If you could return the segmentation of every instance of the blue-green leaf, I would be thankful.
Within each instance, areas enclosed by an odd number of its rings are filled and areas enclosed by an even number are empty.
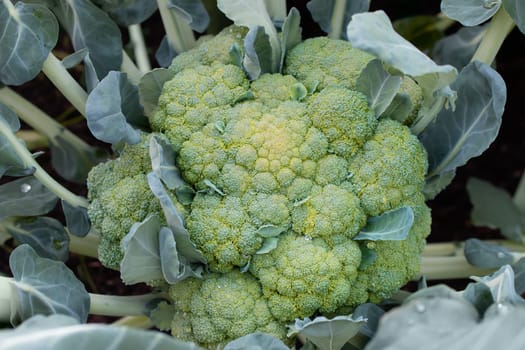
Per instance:
[[[1,131],[0,133],[0,178],[5,175],[15,176],[28,175],[32,173],[33,169],[26,169],[23,162],[16,153],[13,147]],[[5,132],[15,132],[19,130],[20,126],[20,122],[16,114],[0,102],[0,122],[5,130]]]
[[[272,49],[271,72],[278,72],[280,67],[281,55],[281,46],[277,31],[267,11],[264,0],[218,0],[217,3],[218,8],[231,20],[237,25],[250,28],[262,26],[266,35],[268,35],[271,48]]]
[[[139,100],[138,89],[130,83],[125,73],[112,71],[92,90],[88,97],[86,107],[86,115],[88,126],[93,135],[100,140],[106,142],[113,144],[124,142],[131,144],[140,142],[140,131],[134,127],[142,127],[147,125],[147,118],[143,117],[143,112]]]
[[[521,212],[514,202],[510,194],[504,190],[496,187],[488,182],[475,178],[470,178],[467,183],[467,190],[473,207],[471,218],[474,225],[479,226],[486,226],[495,229],[499,229],[504,236],[511,240],[521,243],[525,243],[525,213]]]
[[[369,105],[375,112],[376,117],[381,116],[392,102],[398,92],[402,82],[402,78],[398,76],[394,76],[390,74],[385,70],[381,61],[376,59],[371,61],[370,61],[361,73],[357,81],[357,90],[366,95],[368,100]]]
[[[403,207],[385,213],[379,216],[369,218],[367,224],[353,240],[404,240],[407,236],[414,221],[414,215],[412,207]]]
[[[204,257],[191,240],[188,231],[186,230],[184,221],[182,216],[177,209],[163,185],[159,177],[155,173],[151,172],[147,176],[148,183],[151,190],[155,197],[159,200],[165,216],[168,226],[174,234],[178,250],[180,254],[187,258],[190,263],[205,263],[206,261]]]
[[[410,97],[407,93],[403,93],[399,92],[401,93],[396,94],[391,102],[381,116],[383,118],[391,119],[396,120],[402,123],[408,118],[413,108],[412,102]]]
[[[280,340],[268,334],[260,333],[252,333],[236,339],[228,343],[224,348],[224,350],[288,350],[289,348]]]
[[[515,277],[515,281],[514,281],[516,292],[522,296],[525,291],[525,258],[522,258],[516,262],[511,266],[514,272]]]
[[[12,308],[11,323],[16,324],[37,314],[49,315],[54,314],[60,314],[70,316],[81,322],[86,322],[90,305],[90,297],[83,285],[67,267],[64,263],[38,256],[33,248],[25,244],[16,248],[10,255],[9,263],[14,279],[11,283],[15,291],[13,302],[16,306]]]
[[[14,5],[9,1],[2,1],[0,5],[0,48],[0,81],[7,85],[20,85],[34,78],[41,70],[44,62],[55,45],[58,38],[58,24],[52,12],[41,4],[18,2]]]
[[[0,186],[0,206],[2,209],[0,212],[0,220],[7,217],[14,216],[36,216],[48,213],[54,208],[57,202],[58,198],[37,180],[33,177],[29,176],[9,182]]]
[[[506,90],[505,83],[499,74],[487,65],[477,61],[466,66],[451,87],[459,92],[455,110],[449,109],[442,109],[433,123],[429,124],[419,137],[427,150],[429,158],[429,165],[428,178],[451,171],[460,166],[464,165],[468,160],[481,154],[495,138],[498,133],[506,99]]]
[[[426,199],[429,200],[433,199],[444,189],[449,185],[450,185],[454,178],[456,174],[456,170],[451,170],[451,171],[440,174],[427,179],[423,191]]]
[[[122,62],[122,52],[123,48],[120,30],[117,25],[113,22],[105,12],[89,1],[81,0],[43,0],[52,10],[69,35],[72,40],[73,48],[77,51],[87,48],[99,79],[103,78],[112,70],[119,70]]]
[[[516,292],[514,282],[514,272],[510,265],[504,265],[499,270],[488,276],[480,277],[473,277],[471,278],[478,282],[486,285],[490,288],[495,304],[516,304],[525,305],[525,300]]]
[[[317,317],[313,320],[306,318],[303,320],[296,319],[295,324],[289,328],[292,330],[287,334],[290,335],[300,334],[313,343],[320,349],[331,350],[339,350],[352,338],[357,334],[362,326],[367,321],[363,317],[355,318],[352,316],[337,316],[331,319],[322,316]]]
[[[377,252],[373,249],[369,248],[366,244],[360,244],[359,246],[361,253],[361,261],[358,270],[361,271],[365,270],[366,268],[370,266],[376,261],[377,257]]]
[[[284,61],[287,51],[291,49],[301,42],[302,36],[302,30],[300,26],[300,21],[301,19],[299,11],[295,8],[292,8],[289,12],[288,16],[285,18],[282,26],[281,43],[282,50],[281,57],[280,67],[279,71],[282,71]]]
[[[365,319],[366,323],[361,327],[360,332],[367,336],[371,338],[377,330],[379,323],[380,319],[386,312],[376,304],[368,303],[359,305],[352,314],[353,319]]]
[[[156,350],[166,349],[187,350],[204,350],[193,343],[179,341],[169,335],[156,331],[134,329],[130,327],[119,327],[94,323],[80,326],[75,319],[61,315],[44,316],[38,315],[28,320],[15,329],[0,330],[0,341],[3,350],[67,350],[71,349],[80,350],[102,349],[107,350],[127,350],[131,349]]]
[[[61,202],[64,214],[66,220],[66,224],[68,228],[71,233],[77,236],[82,237],[86,236],[89,232],[91,227],[91,223],[87,212],[87,208],[83,207],[74,207],[70,205],[67,201],[62,200]]]
[[[489,307],[494,303],[494,301],[491,290],[488,286],[482,283],[469,283],[468,285],[462,293],[463,298],[467,300],[473,305],[474,305],[480,314],[484,314]]]
[[[169,67],[173,59],[177,54],[175,51],[169,44],[167,36],[164,36],[156,52],[155,53],[155,58],[157,61],[160,67]]]
[[[329,33],[333,31],[332,24],[332,20],[335,15],[340,15],[340,13],[334,14],[335,4],[336,0],[310,0],[306,5],[314,21],[318,23],[320,27],[325,33]],[[350,1],[345,1],[344,17],[342,23],[342,28],[336,28],[339,30],[345,35],[345,30],[353,15],[357,13],[368,12],[370,5],[370,0],[354,0]]]
[[[501,5],[501,0],[442,0],[441,5],[441,9],[447,17],[458,21],[465,26],[475,26],[480,24],[491,18],[499,9]]]
[[[6,231],[21,244],[29,244],[36,252],[41,257],[57,260],[66,261],[69,257],[69,237],[63,226],[58,220],[48,217],[38,217],[18,220],[6,226]]]
[[[258,26],[256,27],[251,27],[246,35],[244,42],[245,55],[243,61],[243,66],[251,80],[255,80],[262,74],[272,72],[272,49],[268,35],[265,32],[263,27]]]
[[[503,0],[503,5],[505,9],[509,14],[521,32],[525,35],[525,3],[521,0]]]
[[[110,0],[94,0],[94,2],[100,6],[104,11],[108,12],[111,17],[121,26],[127,26],[141,23],[150,17],[157,9],[157,2],[150,0],[122,0],[118,1]]]
[[[210,19],[205,7],[201,0],[169,0],[168,3],[169,8],[175,9],[180,16],[188,23],[193,30],[202,33],[205,31],[209,24]]]
[[[481,268],[485,268],[492,269],[499,268],[504,265],[513,263],[514,258],[511,252],[507,249],[501,246],[481,241],[481,240],[472,238],[465,241],[464,250],[464,254],[468,262],[472,265]]]
[[[468,64],[473,56],[481,41],[486,30],[486,26],[466,27],[462,27],[457,32],[438,41],[434,47],[432,53],[433,59],[439,64],[450,64],[460,70]]]
[[[144,114],[147,116],[152,116],[153,113],[157,106],[159,97],[160,97],[164,83],[172,79],[174,75],[173,71],[163,68],[157,68],[147,73],[142,77],[140,82],[138,86],[141,104],[144,108]]]

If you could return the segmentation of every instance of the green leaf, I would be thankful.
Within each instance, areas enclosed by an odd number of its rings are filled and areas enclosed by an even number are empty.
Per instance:
[[[68,350],[73,348],[77,350],[90,350],[94,349],[115,350],[141,349],[148,350],[174,349],[179,350],[204,350],[193,343],[179,341],[166,334],[156,331],[139,330],[128,327],[119,327],[101,324],[94,324],[80,325],[72,318],[60,315],[44,316],[38,315],[28,320],[15,329],[5,330],[0,330],[0,341],[3,350]]]
[[[57,261],[40,257],[29,245],[25,244],[16,248],[10,255],[9,264],[14,278],[11,282],[14,292],[13,304],[17,306],[12,306],[11,323],[16,324],[37,314],[47,315],[58,314],[74,317],[78,322],[86,322],[90,305],[90,297],[83,285],[67,267],[64,263]]]
[[[474,305],[480,314],[484,314],[487,310],[494,302],[491,290],[488,286],[482,283],[469,283],[466,289],[462,292],[462,296],[467,300],[473,305]]]
[[[28,175],[35,171],[34,169],[26,168],[23,161],[19,157],[6,137],[0,131],[0,178],[5,175],[11,176]],[[20,122],[16,114],[3,104],[0,102],[0,122],[5,130],[5,132],[11,132],[13,133],[19,130],[20,126]]]
[[[263,26],[251,27],[245,37],[244,44],[245,53],[243,61],[243,66],[251,80],[255,80],[262,74],[272,72],[272,49],[268,35],[265,32]]]
[[[162,227],[159,232],[159,240],[160,258],[162,273],[166,281],[171,284],[177,283],[177,282],[189,277],[194,277],[201,278],[203,269],[198,265],[193,266],[186,260],[184,256],[179,256],[177,249],[176,242],[172,231],[166,227]]]
[[[177,54],[173,48],[169,44],[167,36],[164,36],[156,52],[155,53],[155,58],[159,64],[159,66],[164,68],[169,67],[172,61]]]
[[[381,61],[376,59],[369,62],[362,72],[357,80],[357,90],[363,93],[367,97],[369,105],[375,112],[377,118],[383,114],[391,103],[398,92],[402,82],[402,78],[398,76],[394,76],[386,72]]]
[[[491,18],[499,9],[501,5],[501,0],[442,0],[441,5],[441,9],[447,17],[458,21],[465,26],[475,26],[480,24]]]
[[[406,93],[399,93],[394,96],[392,102],[388,106],[381,116],[382,118],[386,118],[396,120],[402,123],[406,120],[412,111],[413,107],[410,96]]]
[[[59,28],[53,13],[41,4],[18,2],[14,5],[9,1],[1,1],[0,6],[0,46],[0,81],[7,85],[20,85],[34,78],[41,70],[44,62],[57,42]]]
[[[70,232],[76,236],[84,237],[90,232],[91,224],[87,210],[87,208],[83,207],[77,207],[71,206],[67,201],[61,200],[64,215],[66,220],[66,224]]]
[[[189,234],[184,225],[184,221],[182,216],[178,211],[161,181],[156,174],[152,172],[147,175],[148,184],[155,197],[159,200],[165,216],[168,226],[174,234],[178,252],[183,256],[187,258],[190,263],[205,263],[206,261],[204,257],[191,240]]]
[[[271,72],[279,72],[279,68],[281,59],[281,50],[280,41],[278,37],[276,29],[266,9],[264,0],[218,0],[217,3],[218,8],[231,20],[237,25],[250,28],[261,26],[264,28],[264,32],[268,35],[272,51]]]
[[[468,262],[472,265],[481,268],[495,269],[507,264],[511,264],[514,260],[512,253],[507,249],[503,247],[485,242],[478,239],[466,239],[464,247],[464,254]]]
[[[168,7],[176,10],[179,15],[188,23],[193,30],[198,32],[203,33],[209,25],[210,19],[205,7],[201,0],[168,0]]]
[[[123,1],[105,0],[96,0],[93,2],[97,4],[106,12],[108,12],[111,17],[121,26],[127,26],[141,23],[150,17],[157,9],[157,5],[156,1],[146,0],[127,0]]]
[[[272,224],[266,224],[268,225],[263,225],[257,229],[257,234],[262,237],[267,238],[272,237],[276,237],[278,236],[287,230],[287,226],[276,226]]]
[[[363,317],[355,318],[352,316],[337,316],[331,319],[320,316],[311,321],[308,317],[303,320],[296,319],[295,324],[289,328],[292,330],[288,333],[288,336],[297,334],[301,335],[321,349],[330,350],[339,350],[352,338],[357,334],[362,326],[366,321]]]
[[[19,244],[27,244],[31,246],[39,256],[54,260],[66,261],[69,257],[69,237],[62,224],[56,219],[49,217],[37,217],[27,219],[17,220],[13,223],[6,226],[7,232],[15,238]]]
[[[504,265],[497,271],[489,276],[479,277],[472,277],[476,282],[484,284],[490,288],[495,303],[500,304],[516,304],[525,305],[525,300],[516,291],[514,283],[514,270],[508,265]]]
[[[224,350],[288,350],[289,348],[280,340],[268,334],[260,333],[252,333],[236,339],[228,343],[224,348]]]
[[[171,190],[184,187],[189,187],[182,178],[182,177],[175,163],[176,156],[172,146],[164,135],[157,134],[150,137],[149,150],[153,172],[160,178],[167,187]]]
[[[155,326],[157,328],[163,331],[171,331],[171,325],[173,321],[176,316],[176,310],[174,306],[166,301],[162,300],[152,307],[151,311],[149,312],[148,316]]]
[[[369,303],[358,305],[352,314],[353,319],[365,319],[366,323],[362,327],[359,332],[371,338],[376,332],[381,318],[385,313],[385,312],[382,308],[375,304]]]
[[[451,171],[440,174],[427,179],[423,191],[426,200],[430,200],[435,198],[439,193],[452,183],[453,179],[455,178],[456,172],[455,170],[451,170]]]
[[[0,220],[7,217],[14,216],[36,216],[48,213],[54,208],[57,202],[58,198],[37,180],[31,176],[11,181],[0,186],[0,206],[2,209],[0,212]]]
[[[263,240],[263,244],[255,254],[262,255],[262,254],[266,254],[277,248],[278,243],[279,239],[276,237],[268,237]]]
[[[145,115],[151,117],[156,109],[159,97],[160,97],[164,83],[172,79],[174,74],[171,70],[164,68],[157,68],[145,74],[142,78],[138,86],[141,106],[143,106]]]
[[[282,71],[283,66],[287,51],[291,49],[301,42],[302,38],[302,30],[300,26],[301,17],[299,11],[295,8],[291,8],[288,15],[284,20],[282,27],[281,40],[281,46],[282,48],[280,66],[279,71]]]
[[[366,244],[360,244],[359,247],[361,251],[361,261],[358,270],[361,271],[365,270],[368,267],[372,265],[376,261],[377,257],[377,252],[373,249],[369,248]]]
[[[336,0],[310,0],[306,5],[314,21],[318,23],[320,27],[325,33],[329,33],[335,30],[332,26],[332,19],[334,16],[340,14],[334,14],[335,4]],[[370,0],[355,0],[351,1],[345,1],[344,17],[342,23],[342,28],[336,28],[344,34],[345,30],[353,15],[357,13],[368,12],[370,5]]]
[[[119,71],[121,65],[123,48],[120,30],[116,24],[112,21],[106,13],[89,1],[81,0],[41,0],[49,6],[67,32],[72,40],[73,48],[77,51],[87,48],[98,78],[101,79],[107,75],[112,70]]]
[[[457,32],[438,41],[432,51],[432,56],[438,64],[450,64],[460,70],[468,64],[476,51],[487,28],[485,24],[484,26],[468,27],[462,27]]]
[[[432,15],[417,15],[402,18],[393,22],[394,29],[404,38],[409,41],[421,50],[426,52],[434,47],[435,43],[444,36],[444,32],[449,26],[449,19],[442,16]]]
[[[138,89],[129,82],[125,73],[112,71],[92,90],[87,99],[86,108],[86,116],[89,129],[96,138],[107,143],[116,144],[123,142],[134,144],[140,142],[140,131],[134,127],[140,127],[147,126],[147,118],[143,117],[143,112],[139,102]]]
[[[525,35],[525,3],[521,0],[503,0],[503,5],[505,9],[516,24],[520,31]]]
[[[495,229],[499,229],[504,236],[511,240],[521,243],[525,243],[525,214],[521,212],[515,204],[510,194],[502,189],[496,187],[485,181],[475,178],[470,178],[467,182],[466,188],[473,207],[471,215],[472,222],[477,226],[486,226]]]
[[[404,240],[407,236],[414,221],[414,215],[412,207],[403,207],[401,208],[386,212],[379,216],[369,218],[367,224],[353,240]]]
[[[481,154],[491,143],[498,133],[506,99],[506,90],[505,83],[499,74],[487,65],[477,61],[466,66],[451,87],[459,92],[455,110],[443,108],[433,123],[429,124],[420,136],[420,139],[427,151],[429,159],[429,165],[428,178],[451,171],[460,166],[464,165],[468,160]]]

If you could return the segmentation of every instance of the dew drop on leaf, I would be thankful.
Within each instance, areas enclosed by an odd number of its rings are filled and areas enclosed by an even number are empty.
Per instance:
[[[418,313],[422,313],[426,311],[426,308],[424,304],[418,303],[415,306],[415,308]]]
[[[28,193],[31,189],[31,185],[26,183],[22,183],[24,184],[20,185],[20,191],[23,193]]]

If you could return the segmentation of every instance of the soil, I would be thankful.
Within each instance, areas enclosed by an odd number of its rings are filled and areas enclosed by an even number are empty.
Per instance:
[[[470,161],[459,169],[453,182],[433,200],[428,203],[432,209],[433,221],[429,242],[448,241],[461,241],[467,238],[500,238],[499,231],[472,226],[469,218],[471,208],[464,185],[469,177],[478,177],[484,179],[511,192],[514,191],[525,168],[525,158],[522,153],[525,149],[525,139],[522,135],[525,130],[525,116],[520,103],[525,100],[524,86],[525,82],[525,36],[516,29],[505,42],[497,58],[497,69],[507,83],[508,99],[501,129],[498,138],[483,155]],[[148,290],[143,286],[125,287],[120,280],[118,273],[102,267],[98,261],[91,259],[85,259],[73,256],[68,264],[86,284],[89,291],[110,294],[139,294]],[[35,80],[15,89],[50,115],[57,116],[68,110],[75,114],[68,103],[43,75],[39,75]],[[378,1],[372,1],[372,9],[383,8],[393,20],[401,16],[439,13],[439,1],[414,2],[410,0],[396,1],[395,7],[390,0]],[[151,47],[157,47],[163,30],[159,29],[159,17],[154,17],[146,23],[145,28],[151,28],[144,31],[149,43],[153,43]],[[10,246],[0,249],[0,271],[9,275],[8,258]],[[71,127],[77,134],[91,142],[96,142],[89,133],[83,121]],[[322,33],[305,18],[306,27],[310,36]],[[85,187],[63,181],[67,186],[77,193],[85,194]],[[71,50],[71,46],[65,38],[60,47],[65,51],[57,55],[64,55]],[[289,1],[291,6],[304,7],[304,1]],[[49,158],[45,155],[38,159],[44,164],[49,164]],[[94,317],[91,321],[107,321],[110,319]],[[79,77],[82,72],[78,70],[73,73]]]

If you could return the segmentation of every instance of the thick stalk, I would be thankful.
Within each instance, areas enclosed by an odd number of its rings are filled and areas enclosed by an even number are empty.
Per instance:
[[[127,316],[144,316],[147,312],[147,304],[153,300],[161,298],[161,296],[156,294],[150,294],[135,296],[116,296],[97,294],[90,294],[90,299],[91,301],[89,314],[120,317]]]
[[[525,213],[525,172],[523,172],[519,183],[515,193],[514,192],[513,200],[514,202],[523,213]]]
[[[130,36],[131,41],[133,45],[135,58],[137,63],[137,65],[142,74],[144,74],[152,70],[148,55],[141,26],[140,24],[129,25],[128,29]]]
[[[145,316],[128,316],[120,319],[113,323],[112,324],[112,325],[117,326],[122,326],[141,329],[149,329],[153,327],[154,325],[151,320],[151,319]]]
[[[472,59],[472,61],[480,61],[486,64],[491,65],[505,39],[512,29],[514,28],[515,24],[503,6],[501,7],[491,20],[487,30],[481,42]]]
[[[69,248],[70,252],[81,255],[94,258],[98,258],[98,247],[100,243],[100,237],[98,233],[92,228],[90,232],[84,237],[79,237],[69,233],[70,240],[69,244]]]
[[[123,59],[121,67],[121,71],[126,73],[128,78],[133,85],[137,85],[140,81],[143,74],[142,73],[124,50],[123,53]]]
[[[26,167],[35,169],[33,176],[41,182],[41,183],[58,197],[64,200],[74,207],[88,207],[88,202],[86,198],[76,195],[64,187],[48,174],[35,160],[32,155],[27,149],[16,137],[5,123],[0,123],[0,132],[8,141],[24,165]]]
[[[342,37],[342,33],[344,22],[344,17],[346,6],[347,0],[335,0],[330,25],[331,29],[329,34],[328,32],[328,37],[335,39],[339,39]]]
[[[0,276],[0,322],[7,322],[10,320],[11,312],[11,302],[12,304],[11,298],[15,296],[12,295],[12,290],[11,286],[9,282],[10,278],[6,277]]]
[[[175,52],[180,53],[184,52],[192,48],[197,44],[192,30],[188,24],[176,12],[169,9],[167,0],[157,0],[158,7],[170,46]]]
[[[44,63],[42,70],[44,73],[73,106],[85,117],[87,94],[84,90],[69,73],[58,59],[51,53],[50,53]]]
[[[92,147],[73,133],[56,121],[51,117],[20,95],[8,87],[0,88],[0,101],[10,108],[27,124],[37,131],[44,135],[51,140],[55,139],[58,136],[60,136],[78,149],[84,149],[88,150]]]
[[[36,131],[32,130],[20,130],[16,132],[16,137],[20,138],[25,143],[28,150],[33,150],[37,149],[46,148],[50,145],[47,137],[40,133]]]

